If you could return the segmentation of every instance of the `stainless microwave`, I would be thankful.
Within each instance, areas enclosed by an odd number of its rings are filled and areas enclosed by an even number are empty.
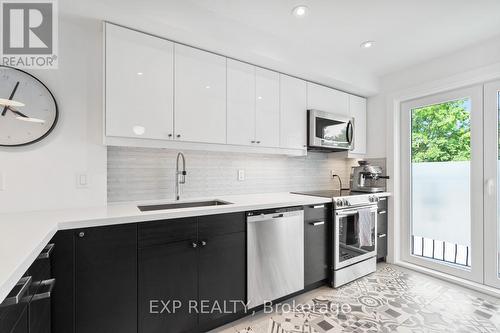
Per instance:
[[[318,110],[308,110],[308,149],[313,150],[346,151],[354,149],[354,132],[355,130],[353,117],[346,116]]]

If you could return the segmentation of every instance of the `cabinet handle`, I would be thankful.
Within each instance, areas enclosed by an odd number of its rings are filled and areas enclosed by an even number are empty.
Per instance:
[[[201,240],[201,246],[203,246],[203,247],[207,245],[207,242],[203,240],[202,242]]]
[[[386,201],[387,199],[387,197],[381,197],[380,196],[379,201]]]
[[[382,238],[386,237],[387,235],[384,233],[379,233],[378,232],[377,237]]]
[[[46,259],[50,258],[50,254],[51,254],[54,248],[55,244],[51,243],[45,247],[39,255],[37,259]]]
[[[317,209],[323,208],[326,206],[324,205],[312,205],[314,206],[310,206],[310,208]]]
[[[378,214],[381,215],[385,214],[388,212],[385,210],[381,211],[379,211]]]
[[[83,238],[85,236],[85,232],[79,232],[78,237]]]
[[[325,221],[318,221],[316,222],[310,222],[311,225],[315,226],[324,225],[325,223]]]
[[[191,244],[192,248],[197,248],[198,246],[199,245],[195,242],[192,242]]]
[[[50,280],[45,280],[41,282],[40,283],[41,292],[40,292],[36,294],[32,297],[32,301],[35,301],[50,298],[53,289],[55,284],[56,279],[48,279]]]
[[[12,305],[19,304],[26,292],[27,292],[32,281],[32,277],[31,276],[28,276],[21,278],[16,285],[17,286],[21,285],[21,287],[16,295],[6,298],[1,304],[1,306],[7,306]]]

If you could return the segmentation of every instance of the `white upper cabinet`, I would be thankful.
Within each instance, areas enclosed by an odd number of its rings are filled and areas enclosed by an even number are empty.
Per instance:
[[[228,58],[227,69],[227,78],[228,82],[227,97],[227,143],[237,145],[245,145],[265,147],[279,147],[279,73],[263,69],[258,67],[234,60]]]
[[[257,67],[256,70],[255,82],[256,92],[256,106],[255,111],[256,127],[255,136],[256,142],[259,146],[268,147],[279,147],[280,134],[279,133],[280,110],[279,89],[279,73]]]
[[[226,143],[226,58],[204,51],[175,43],[175,140],[210,143]]]
[[[367,138],[367,109],[366,98],[350,95],[349,98],[349,104],[350,114],[354,119],[354,149],[349,152],[349,154],[357,154],[359,155],[366,154]]]
[[[171,139],[173,132],[173,43],[165,40],[107,23],[105,27],[105,82],[106,136],[133,137],[152,139]]]
[[[234,60],[228,58],[227,63],[227,143],[238,145],[250,145],[255,143],[255,108],[256,104],[255,83],[255,66]]]
[[[281,74],[280,77],[280,147],[290,149],[306,149],[307,139],[307,93],[307,85],[306,81],[285,75]]]
[[[314,109],[329,112],[340,115],[349,115],[349,95],[346,93],[340,91],[316,84],[308,82],[307,85],[307,109]]]

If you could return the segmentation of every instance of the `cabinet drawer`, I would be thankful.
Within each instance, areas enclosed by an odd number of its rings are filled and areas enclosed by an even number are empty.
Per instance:
[[[317,221],[325,221],[325,222],[329,219],[328,212],[330,212],[330,204],[320,204],[316,205],[312,205],[304,206],[304,220],[308,222],[312,221],[316,222]]]
[[[329,235],[330,226],[329,222],[325,220],[326,221],[305,221],[304,226],[304,241],[305,245],[304,250],[304,283],[306,286],[323,280],[328,278],[329,270],[330,255],[329,246],[330,242]]]
[[[379,200],[378,204],[378,208],[379,210],[383,209],[387,209],[388,205],[388,197],[380,197]]]
[[[168,220],[164,220],[149,222],[139,223],[138,228],[138,244],[139,248],[164,244],[184,240],[197,240],[197,218],[193,217],[194,218],[187,218]]]
[[[245,231],[246,226],[244,213],[234,213],[229,214],[221,214],[217,215],[203,216],[199,217],[199,238],[202,239],[213,237],[219,235]]]
[[[386,257],[388,252],[387,249],[387,233],[384,233],[378,232],[377,239],[377,259],[384,258]]]
[[[381,211],[379,208],[378,212],[377,221],[377,232],[380,233],[386,233],[388,228],[388,223],[387,210],[383,209]]]

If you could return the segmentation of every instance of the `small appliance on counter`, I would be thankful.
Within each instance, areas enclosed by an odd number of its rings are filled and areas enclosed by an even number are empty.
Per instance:
[[[383,172],[382,167],[378,166],[372,165],[367,161],[358,161],[359,166],[355,166],[351,168],[350,187],[352,192],[364,192],[368,193],[385,192],[385,185],[380,181],[383,179],[389,179],[390,176],[382,175]]]

